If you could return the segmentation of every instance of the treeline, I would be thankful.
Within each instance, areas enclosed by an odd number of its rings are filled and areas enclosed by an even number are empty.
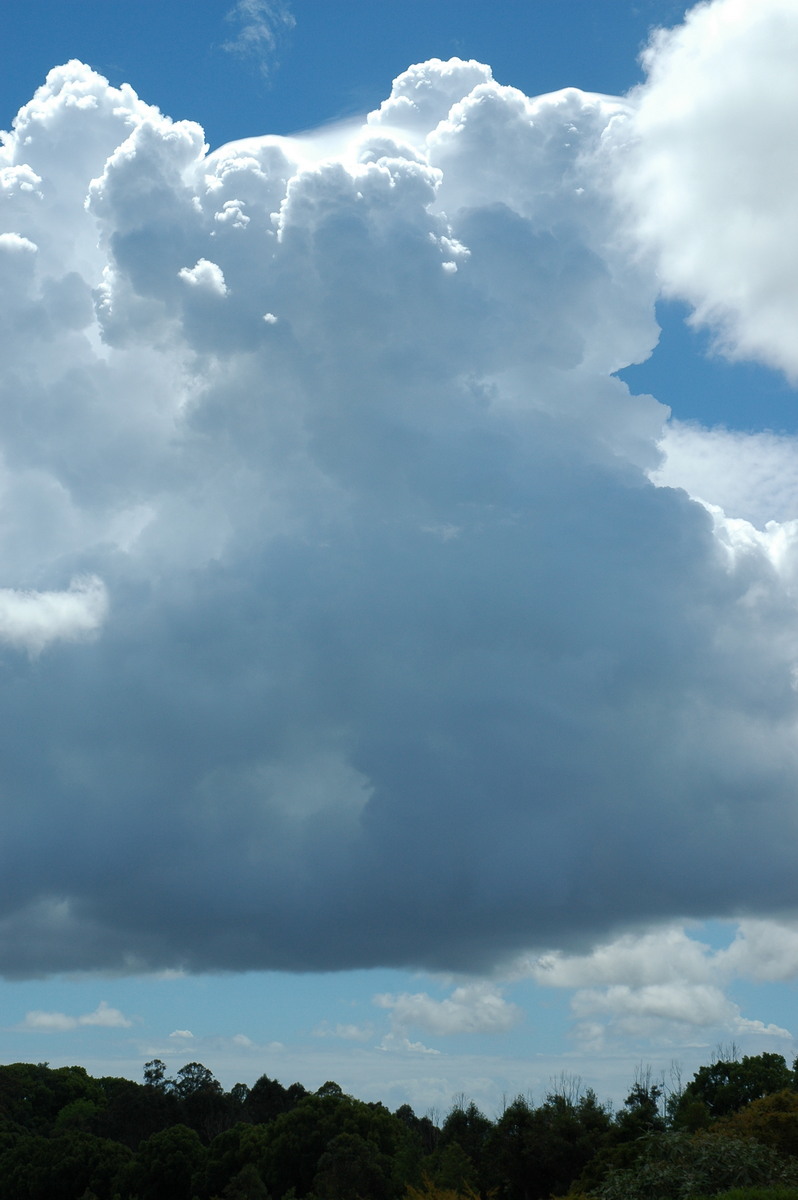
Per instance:
[[[312,1093],[296,1082],[288,1087],[264,1075],[251,1087],[238,1083],[227,1093],[205,1066],[192,1061],[170,1079],[160,1059],[145,1064],[143,1083],[115,1077],[93,1078],[81,1067],[16,1064],[0,1067],[0,1200],[461,1200],[546,1200],[553,1196],[590,1197],[599,1200],[675,1200],[714,1195],[734,1187],[763,1187],[774,1200],[798,1200],[798,1059],[791,1070],[781,1055],[720,1058],[697,1071],[690,1083],[670,1090],[641,1074],[618,1112],[566,1078],[537,1105],[519,1096],[493,1121],[465,1100],[455,1105],[440,1124],[404,1105],[392,1113],[382,1104],[356,1100],[331,1081]]]

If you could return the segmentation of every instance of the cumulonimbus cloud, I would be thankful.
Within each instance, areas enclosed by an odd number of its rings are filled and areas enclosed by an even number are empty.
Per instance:
[[[299,139],[253,138],[208,153],[200,127],[171,120],[77,62],[56,69],[18,117],[0,155],[4,216],[0,407],[0,547],[7,586],[55,592],[71,576],[100,578],[111,602],[96,638],[55,641],[34,661],[7,648],[0,683],[2,802],[0,964],[8,975],[83,968],[336,968],[383,963],[475,970],[527,948],[573,947],[635,923],[683,915],[780,912],[794,905],[798,627],[793,529],[766,537],[652,481],[667,411],[651,397],[634,397],[612,373],[652,351],[659,282],[648,258],[631,245],[617,181],[640,147],[639,97],[626,101],[569,90],[533,100],[496,82],[482,64],[430,61],[396,80],[391,100],[362,124]]]

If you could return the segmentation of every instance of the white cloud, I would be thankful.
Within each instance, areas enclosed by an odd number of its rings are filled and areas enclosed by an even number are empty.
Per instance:
[[[700,1032],[718,1038],[792,1039],[790,1031],[778,1026],[744,1018],[738,1006],[717,986],[673,980],[673,982],[635,987],[619,984],[603,989],[584,989],[575,993],[571,1007],[577,1021],[576,1034],[597,1047],[608,1038],[641,1039],[655,1043],[682,1042]]]
[[[128,1028],[133,1024],[121,1011],[108,1005],[103,1000],[93,1012],[75,1017],[63,1013],[34,1010],[27,1013],[20,1029],[33,1032],[67,1032],[81,1027]]]
[[[571,1007],[580,1040],[598,1049],[610,1037],[637,1038],[672,1043],[689,1039],[692,1031],[703,1031],[719,1040],[737,1038],[749,1045],[750,1038],[790,1038],[793,1034],[774,1023],[746,1018],[728,994],[729,985],[737,978],[760,981],[791,978],[798,974],[798,932],[793,925],[771,921],[745,921],[738,924],[734,939],[727,948],[715,949],[677,926],[628,935],[597,946],[586,955],[568,955],[558,951],[535,959],[519,960],[514,977],[527,976],[548,987],[573,989]]]
[[[67,591],[53,592],[18,591],[8,588],[0,588],[0,640],[13,646],[26,649],[34,655],[39,653],[49,644],[57,640],[75,641],[94,634],[105,621],[108,611],[107,591],[101,580],[96,577],[75,578]]]
[[[693,498],[719,505],[731,518],[742,518],[762,529],[771,521],[784,523],[798,518],[798,441],[795,437],[767,432],[750,433],[720,428],[706,429],[696,424],[672,420],[666,425],[662,441],[663,461],[651,474],[651,479],[659,485],[685,488]]]
[[[441,1051],[429,1047],[418,1041],[412,1041],[406,1036],[400,1033],[390,1032],[383,1037],[379,1045],[379,1050],[383,1052],[416,1055],[440,1055]]]
[[[619,984],[603,989],[585,989],[576,994],[573,1005],[574,1012],[579,1018],[602,1013],[610,1013],[629,1030],[647,1021],[689,1024],[699,1026],[713,1026],[726,1023],[737,1014],[720,988],[705,984],[688,984],[678,981],[634,987]]]
[[[724,970],[730,974],[759,981],[784,981],[798,978],[798,922],[749,919],[740,922],[734,940],[727,949],[719,953],[718,958]]]
[[[0,253],[7,255],[28,255],[37,253],[39,247],[27,238],[16,233],[9,232],[0,234]]]
[[[179,277],[187,282],[190,286],[223,296],[227,296],[227,289],[222,272],[218,265],[204,258],[200,258],[193,268],[182,268],[178,273]]]
[[[798,99],[798,80],[794,67],[798,49],[798,24],[793,0],[715,0],[694,6],[677,29],[657,32],[645,57],[649,80],[637,91],[637,110],[632,125],[639,146],[621,180],[624,197],[634,202],[639,234],[655,253],[666,289],[694,305],[696,320],[713,328],[723,349],[734,357],[755,357],[798,378],[798,352],[794,335],[798,310],[798,218],[793,200],[798,184],[798,143],[794,120]]]
[[[456,987],[451,995],[442,1000],[437,1000],[424,993],[381,994],[374,997],[376,1006],[390,1010],[393,1024],[397,1029],[418,1028],[439,1036],[458,1034],[495,1033],[506,1032],[522,1019],[522,1012],[516,1005],[507,1002],[496,987],[485,981]]]
[[[496,82],[481,64],[433,61],[410,69],[372,118],[302,139],[248,138],[209,155],[199,126],[170,119],[76,61],[55,70],[20,115],[0,154],[10,286],[0,291],[0,553],[4,567],[0,630],[14,646],[59,648],[32,661],[4,650],[14,682],[0,692],[6,906],[0,925],[0,951],[9,974],[78,969],[325,969],[410,964],[473,974],[525,951],[611,941],[620,930],[693,914],[778,913],[794,887],[798,625],[798,526],[755,529],[653,483],[667,411],[651,397],[633,397],[612,372],[652,350],[659,279],[650,262],[630,252],[616,184],[630,145],[633,103],[569,90],[533,99]],[[498,992],[467,987],[446,998],[390,996],[391,1020],[438,1031],[509,1028],[515,1010]],[[549,973],[584,989],[629,985],[630,947],[584,965],[554,957]],[[702,956],[672,934],[668,960],[699,987]],[[744,516],[785,504],[788,489],[756,506],[763,482],[751,467]],[[652,945],[638,955],[639,989],[663,985]]]
[[[447,61],[436,59],[412,66],[394,80],[390,96],[368,119],[370,125],[396,127],[411,135],[415,133],[425,137],[449,116],[452,107],[483,84],[491,84],[493,79],[490,67],[474,60],[462,60],[455,57]]]
[[[627,934],[611,942],[598,945],[586,955],[571,955],[555,952],[531,961],[525,969],[537,982],[546,986],[579,988],[589,985],[613,986],[623,984],[638,988],[656,986],[676,978],[702,984],[709,980],[711,972],[708,947],[689,936],[685,929],[675,926],[642,934]]]

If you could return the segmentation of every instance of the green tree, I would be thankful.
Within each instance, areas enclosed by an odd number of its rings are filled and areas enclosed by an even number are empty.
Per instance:
[[[478,1178],[476,1166],[471,1158],[457,1141],[450,1141],[444,1145],[439,1145],[434,1154],[423,1163],[424,1174],[436,1187],[461,1192],[478,1189]]]
[[[328,1200],[389,1200],[392,1190],[392,1165],[390,1156],[381,1152],[374,1142],[354,1132],[343,1132],[332,1138],[319,1160],[313,1183],[313,1193]]]
[[[741,1060],[721,1059],[699,1069],[690,1082],[669,1106],[674,1128],[694,1128],[717,1118],[727,1116],[757,1099],[795,1086],[795,1075],[787,1066],[782,1055],[767,1052],[756,1056],[745,1056]]]
[[[454,1105],[447,1116],[441,1128],[439,1142],[440,1152],[452,1145],[457,1145],[462,1151],[471,1165],[471,1174],[464,1173],[458,1182],[452,1182],[447,1186],[472,1186],[483,1189],[487,1187],[487,1181],[485,1177],[487,1152],[493,1127],[492,1123],[477,1107],[472,1101],[467,1106],[463,1103]],[[442,1180],[442,1176],[436,1174],[435,1178]]]
[[[225,1187],[222,1193],[223,1200],[269,1200],[269,1194],[257,1169],[252,1163],[247,1163],[241,1169],[230,1181]]]
[[[173,1081],[166,1078],[166,1064],[160,1059],[156,1058],[145,1063],[143,1072],[143,1076],[145,1085],[161,1090],[167,1090],[173,1086]]]
[[[13,1146],[0,1155],[0,1200],[74,1200],[89,1189],[101,1200],[111,1200],[118,1178],[132,1157],[130,1150],[120,1144],[80,1131],[75,1131],[55,1137],[26,1134],[18,1138]]]
[[[209,1069],[199,1062],[189,1062],[178,1071],[174,1087],[179,1097],[184,1099],[191,1096],[202,1093],[210,1093],[221,1094],[222,1088]]]
[[[235,1123],[238,1117],[236,1102],[226,1095],[211,1071],[201,1063],[191,1061],[179,1070],[174,1085],[174,1092],[178,1099],[181,1122],[199,1133],[205,1142],[210,1142],[215,1136]]]
[[[0,1116],[31,1132],[48,1133],[52,1131],[58,1112],[76,1100],[86,1099],[100,1107],[103,1102],[102,1092],[97,1081],[91,1078],[83,1067],[75,1066],[52,1069],[46,1064],[27,1064],[18,1063],[0,1067]]]
[[[262,1161],[268,1142],[268,1132],[265,1126],[240,1122],[231,1128],[222,1132],[215,1137],[208,1148],[206,1160],[205,1193],[211,1196],[222,1194],[225,1187],[247,1166],[252,1166],[258,1169]]]
[[[405,1194],[405,1200],[479,1200],[479,1194],[469,1188],[463,1191],[439,1186],[426,1178],[419,1187],[409,1186]]]
[[[292,1189],[301,1198],[311,1192],[321,1159],[334,1139],[343,1134],[355,1134],[374,1145],[378,1153],[392,1159],[404,1136],[404,1127],[380,1104],[366,1104],[342,1093],[310,1094],[291,1110],[282,1114],[266,1127],[267,1145],[259,1168],[271,1195],[281,1197]]]
[[[713,1128],[717,1133],[737,1137],[748,1137],[773,1148],[782,1154],[798,1157],[798,1092],[791,1090],[783,1090],[753,1101],[737,1112],[716,1122]]]
[[[142,1143],[134,1160],[124,1175],[123,1184],[126,1194],[141,1200],[189,1200],[201,1190],[205,1174],[206,1152],[196,1131],[183,1125],[176,1125],[153,1135]]]
[[[257,1123],[267,1123],[273,1120],[292,1106],[286,1089],[277,1081],[264,1074],[260,1076],[249,1091],[244,1104],[244,1111],[247,1119]]]
[[[600,1104],[592,1090],[580,1095],[549,1094],[543,1104],[534,1109],[520,1097],[505,1112],[496,1124],[493,1135],[493,1175],[505,1200],[535,1200],[565,1193],[596,1154],[612,1140],[612,1117],[608,1110]]]
[[[489,1155],[491,1175],[498,1185],[500,1196],[505,1200],[530,1200],[535,1193],[529,1191],[529,1183],[531,1156],[530,1145],[532,1125],[532,1108],[524,1097],[518,1096],[504,1111],[494,1126],[490,1140]]]
[[[615,1127],[620,1140],[629,1141],[654,1132],[662,1132],[667,1124],[660,1108],[663,1095],[662,1087],[653,1083],[647,1076],[636,1080],[624,1102],[624,1107],[615,1117]]]
[[[711,1133],[693,1135],[677,1132],[668,1132],[641,1138],[634,1166],[612,1171],[595,1193],[602,1200],[681,1200],[700,1195],[710,1196],[731,1188],[757,1185],[772,1186],[798,1183],[798,1162],[784,1157],[771,1148],[750,1140],[730,1138]]]
[[[177,1097],[170,1091],[118,1077],[103,1077],[99,1081],[103,1096],[103,1104],[95,1119],[95,1131],[98,1135],[116,1140],[134,1149],[147,1137],[179,1121],[179,1110]]]

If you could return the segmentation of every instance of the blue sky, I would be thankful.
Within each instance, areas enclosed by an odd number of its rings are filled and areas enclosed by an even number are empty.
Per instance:
[[[463,1092],[493,1114],[509,1094],[542,1095],[563,1070],[618,1102],[641,1063],[692,1070],[722,1044],[795,1056],[794,999],[798,961],[794,853],[797,514],[794,219],[784,201],[796,162],[791,55],[798,23],[786,0],[716,0],[689,16],[670,0],[364,4],[276,3],[179,3],[33,2],[11,9],[0,90],[3,311],[0,633],[5,886],[0,924],[0,1056],[140,1077],[144,1060],[204,1061],[227,1086],[266,1074],[314,1087],[331,1078],[359,1096],[443,1112]],[[673,30],[641,65],[640,54],[657,26]]]
[[[261,42],[262,55],[241,56],[224,52],[225,43],[234,42],[247,18],[224,3],[197,3],[187,23],[181,5],[147,0],[129,8],[102,0],[79,0],[71,6],[34,0],[29,5],[15,5],[7,32],[10,54],[2,85],[3,111],[13,111],[28,99],[52,65],[81,56],[116,85],[139,75],[136,90],[174,117],[200,121],[212,146],[243,136],[268,132],[290,133],[375,107],[384,97],[386,83],[412,63],[432,57],[473,57],[490,62],[497,77],[533,95],[571,85],[615,94],[626,90],[642,77],[636,56],[652,25],[678,21],[685,6],[665,0],[608,0],[588,10],[576,0],[507,0],[499,11],[475,4],[410,2],[368,6],[356,0],[345,0],[333,7],[307,0],[285,8],[295,19],[294,27],[277,21],[278,39],[273,51]]]

